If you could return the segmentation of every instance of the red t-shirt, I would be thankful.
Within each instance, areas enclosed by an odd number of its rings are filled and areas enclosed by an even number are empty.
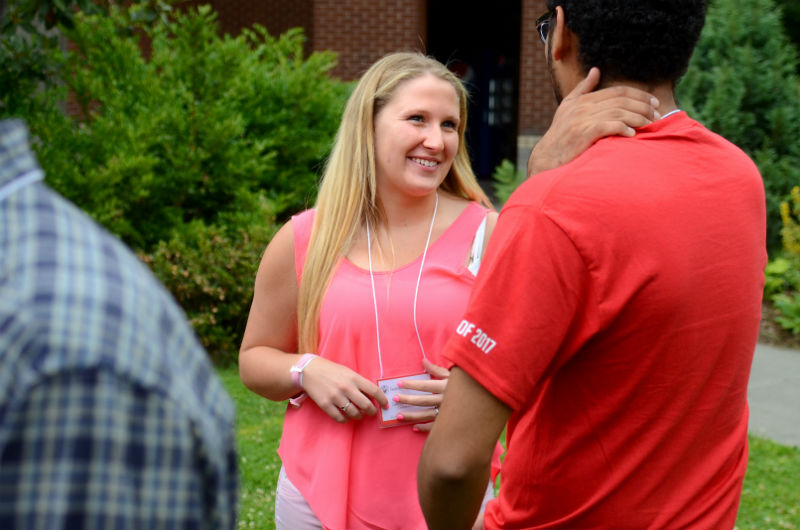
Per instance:
[[[511,198],[501,213],[462,325],[443,353],[512,409],[499,498],[487,507],[486,528],[675,528],[720,529],[734,526],[747,458],[747,381],[758,334],[765,263],[765,198],[758,169],[742,151],[680,112],[640,130],[635,138],[604,138],[569,165],[531,177]]]

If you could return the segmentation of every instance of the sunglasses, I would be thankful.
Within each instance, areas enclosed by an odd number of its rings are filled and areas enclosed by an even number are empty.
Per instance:
[[[543,43],[546,43],[549,32],[551,22],[554,15],[554,11],[549,11],[539,17],[536,21],[536,28],[540,38]]]

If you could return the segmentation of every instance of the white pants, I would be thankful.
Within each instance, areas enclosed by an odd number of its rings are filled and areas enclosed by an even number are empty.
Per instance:
[[[314,514],[303,496],[289,480],[282,465],[278,478],[275,502],[275,524],[276,530],[322,530],[321,522]]]
[[[275,522],[276,530],[323,530],[323,526],[301,494],[288,478],[282,465],[278,478],[275,502]],[[487,488],[482,504],[481,510],[484,510],[487,502],[494,498],[494,489],[491,482]]]

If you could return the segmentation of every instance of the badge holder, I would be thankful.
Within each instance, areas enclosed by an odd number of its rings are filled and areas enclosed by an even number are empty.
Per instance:
[[[398,414],[410,412],[423,411],[435,407],[424,407],[398,403],[393,400],[394,396],[401,394],[429,395],[431,393],[414,390],[404,389],[399,386],[400,381],[407,380],[429,380],[431,375],[425,372],[402,377],[383,378],[384,373],[382,360],[380,330],[377,301],[373,269],[371,246],[372,239],[370,229],[369,217],[365,218],[370,281],[372,291],[373,305],[375,312],[375,327],[378,363],[380,367],[380,378],[377,382],[379,386],[388,399],[389,408],[381,409],[381,413],[378,417],[380,428],[412,424],[412,422],[397,420]],[[412,311],[414,325],[423,359],[427,359],[417,325],[416,308],[421,278],[438,210],[439,197],[438,190],[435,194],[435,202],[424,250],[422,256],[414,294],[413,313]]]
[[[397,415],[403,413],[414,412],[427,410],[434,407],[418,406],[395,402],[393,399],[395,395],[403,394],[408,395],[429,395],[429,392],[407,389],[398,386],[400,381],[415,380],[430,380],[430,374],[426,373],[421,373],[402,377],[379,379],[377,382],[379,387],[388,398],[389,408],[381,409],[381,413],[379,417],[379,427],[383,428],[404,425],[411,425],[411,422],[398,420]]]

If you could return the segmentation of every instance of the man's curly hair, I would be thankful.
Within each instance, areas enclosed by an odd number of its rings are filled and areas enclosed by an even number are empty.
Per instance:
[[[594,66],[600,68],[604,82],[615,80],[626,80],[646,83],[677,82],[684,74],[705,22],[706,0],[547,0],[547,8],[552,11],[559,5],[563,7],[567,27],[579,38],[579,59],[586,70]]]

